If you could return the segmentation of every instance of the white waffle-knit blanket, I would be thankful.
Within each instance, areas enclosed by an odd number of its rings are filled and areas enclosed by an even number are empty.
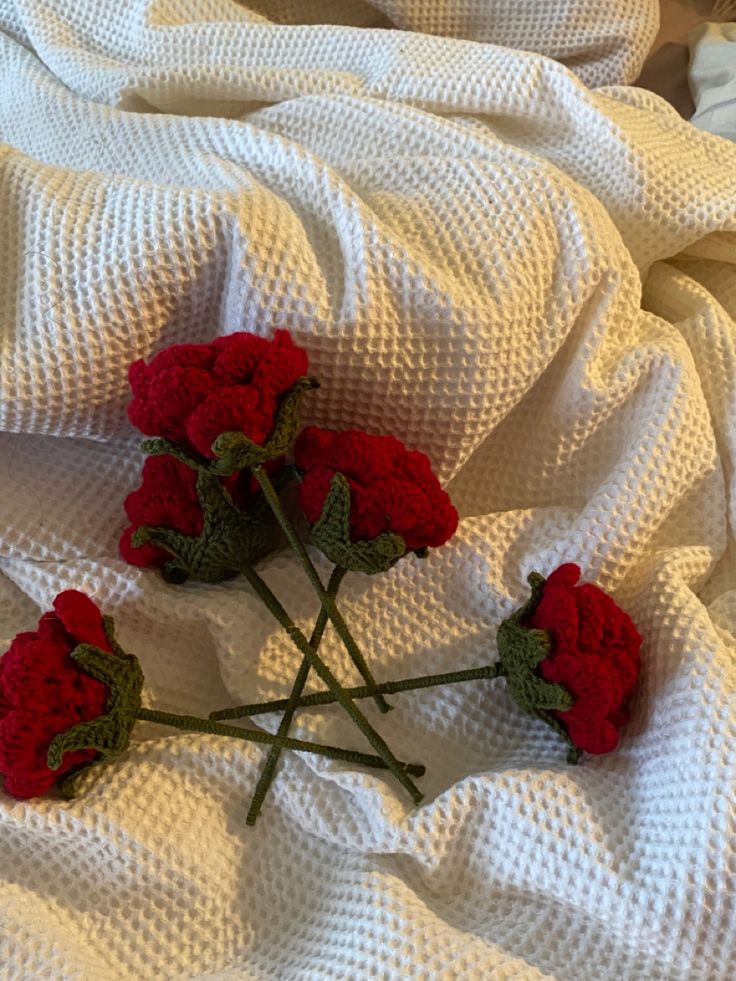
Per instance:
[[[407,560],[382,578],[349,577],[342,606],[378,676],[387,679],[484,663],[495,658],[495,626],[525,595],[525,575],[574,560],[631,612],[645,637],[643,677],[619,751],[569,768],[556,735],[521,714],[498,682],[396,696],[390,717],[372,716],[400,757],[427,762],[426,803],[414,810],[392,780],[341,764],[287,753],[257,828],[245,829],[245,810],[264,755],[257,747],[143,726],[125,756],[90,773],[85,795],[74,802],[0,800],[0,978],[99,981],[170,978],[275,981],[559,979],[563,981],[729,981],[735,950],[736,578],[734,467],[736,431],[736,146],[693,128],[657,97],[622,85],[636,75],[657,25],[656,4],[635,0],[395,0],[391,2],[172,0],[0,0],[0,643],[30,627],[60,588],[81,587],[118,619],[120,639],[145,665],[148,705],[189,712],[286,694],[299,660],[241,582],[175,588],[117,558],[124,495],[136,484],[141,461],[125,412],[127,364],[176,341],[205,341],[218,333],[289,326],[323,385],[306,403],[310,422],[392,432],[430,455],[464,515],[457,538],[423,563]],[[263,570],[305,630],[316,616],[316,600],[286,553]],[[363,749],[360,736],[337,709],[300,714],[299,735]],[[348,679],[347,660],[329,633],[325,654]]]

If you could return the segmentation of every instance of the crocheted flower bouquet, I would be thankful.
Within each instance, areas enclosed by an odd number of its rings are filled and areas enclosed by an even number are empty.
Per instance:
[[[630,618],[597,585],[579,584],[580,570],[573,564],[562,565],[546,579],[532,572],[530,599],[497,628],[497,662],[454,672],[378,683],[335,600],[346,573],[383,574],[405,557],[424,558],[429,549],[444,546],[455,532],[459,516],[423,454],[407,449],[395,436],[299,427],[299,399],[318,383],[308,375],[308,357],[283,330],[269,340],[242,331],[204,344],[176,344],[130,367],[130,421],[147,436],[141,485],[124,502],[130,524],[120,539],[120,555],[137,566],[160,569],[167,582],[178,585],[189,579],[215,583],[242,574],[303,656],[287,699],[218,710],[205,719],[149,710],[142,706],[143,675],[137,659],[117,645],[112,619],[102,615],[90,598],[72,589],[59,594],[35,632],[18,634],[0,662],[0,769],[7,792],[22,798],[44,794],[55,784],[71,796],[78,774],[98,760],[124,752],[137,719],[208,732],[271,745],[246,818],[249,825],[257,820],[283,749],[315,753],[360,765],[389,770],[417,804],[424,796],[414,781],[424,775],[424,765],[400,761],[357,704],[370,697],[383,713],[391,708],[385,696],[412,689],[503,677],[519,706],[553,728],[568,745],[568,760],[575,763],[582,752],[605,753],[615,749],[639,671],[640,638]],[[296,626],[282,603],[258,573],[254,564],[280,545],[280,535],[293,550],[318,597],[321,609],[309,638]],[[347,713],[373,749],[372,754],[290,738],[289,732],[296,711],[335,702]],[[365,684],[346,688],[318,652],[327,623],[333,626]],[[270,712],[282,713],[277,734],[223,722]],[[309,532],[306,542],[282,502],[281,491],[290,483],[298,483],[297,504]],[[334,564],[328,583],[322,582],[306,545],[319,549]],[[326,686],[322,692],[303,694],[311,669]]]

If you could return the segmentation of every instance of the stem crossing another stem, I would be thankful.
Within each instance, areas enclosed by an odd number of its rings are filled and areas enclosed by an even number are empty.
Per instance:
[[[379,690],[386,694],[395,694],[407,691],[477,680],[491,680],[502,675],[498,663],[460,671],[415,677],[379,684]],[[212,720],[236,719],[285,710],[289,704],[289,699],[281,699],[268,702],[253,703],[216,711],[210,714]],[[322,691],[299,697],[295,704],[295,709],[314,707],[335,703],[338,699],[332,691]],[[345,693],[353,700],[366,698],[372,695],[372,691],[366,686],[344,688]]]
[[[407,774],[405,768],[397,759],[386,743],[347,694],[334,675],[307,640],[305,636],[293,622],[278,599],[265,582],[252,567],[247,567],[243,573],[259,597],[309,661],[310,665],[333,693],[375,750],[400,783],[407,789],[415,803],[421,803],[423,795]]]
[[[174,714],[162,711],[141,708],[136,715],[139,720],[151,722],[187,731],[193,731],[226,736],[261,744],[281,745],[285,748],[306,752],[377,769],[386,769],[386,763],[378,756],[318,743],[288,738],[284,739],[260,730],[253,730],[221,724],[211,720],[185,715]],[[426,770],[421,764],[401,764],[406,772],[416,776],[422,776]]]
[[[278,761],[292,722],[297,705],[307,680],[310,668],[309,658],[304,656],[284,711],[277,734],[279,741],[273,745],[265,762],[255,789],[246,820],[247,824],[254,825],[259,815],[269,788],[274,778]],[[317,651],[327,622],[327,613],[322,606],[309,643]],[[329,595],[333,597],[337,594],[341,582],[347,570],[337,566],[333,570],[327,589]]]
[[[391,710],[391,706],[385,701],[367,664],[334,600],[326,590],[302,542],[299,538],[283,510],[277,493],[266,472],[261,465],[253,468],[252,473],[258,482],[273,513],[287,538],[288,542],[299,559],[318,595],[321,603],[347,650],[356,667],[371,690],[371,694],[380,710],[385,713]]]

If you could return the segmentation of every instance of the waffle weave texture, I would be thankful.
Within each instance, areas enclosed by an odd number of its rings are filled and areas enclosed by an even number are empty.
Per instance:
[[[648,3],[571,0],[564,4],[502,2],[360,4],[0,0],[0,643],[31,627],[60,589],[84,589],[117,623],[120,644],[142,659],[149,707],[192,713],[287,694],[300,660],[242,581],[175,587],[117,557],[125,497],[137,484],[142,460],[126,416],[128,363],[177,341],[204,342],[230,331],[289,327],[323,386],[304,398],[307,423],[388,432],[428,454],[462,514],[458,535],[423,562],[408,557],[384,576],[348,576],[341,607],[379,680],[471,667],[496,659],[495,627],[527,597],[526,574],[575,561],[630,613],[644,637],[642,678],[618,752],[568,767],[557,735],[519,712],[499,680],[395,696],[389,716],[364,708],[400,758],[426,762],[426,803],[413,810],[390,778],[287,752],[258,826],[245,828],[245,811],[264,756],[260,747],[140,725],[126,755],[88,774],[85,794],[74,802],[0,800],[0,978],[129,981],[160,978],[271,981],[560,979],[566,981],[729,981],[736,955],[736,589],[734,462],[736,447],[736,146],[693,128],[655,95],[618,85],[632,75],[612,53],[646,48]],[[318,612],[310,585],[285,552],[267,562],[262,572],[307,634]],[[300,713],[296,735],[364,750],[360,736],[337,708]],[[571,69],[553,61],[563,32],[550,7],[577,13],[574,59],[606,88],[588,89]],[[507,21],[499,45],[430,35],[472,33],[452,11]],[[357,683],[331,629],[323,650],[339,676]],[[599,20],[616,42],[598,43]],[[413,31],[384,30],[387,18]]]

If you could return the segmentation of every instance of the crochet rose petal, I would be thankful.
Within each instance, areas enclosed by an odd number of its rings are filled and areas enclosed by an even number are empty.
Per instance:
[[[128,371],[128,378],[131,389],[136,398],[146,399],[148,392],[148,369],[143,359],[140,359],[130,364]]]
[[[51,639],[56,643],[62,646],[68,646],[73,640],[69,635],[65,629],[62,622],[54,611],[48,611],[41,616],[38,625],[37,635],[43,638],[47,638]]]
[[[530,621],[530,626],[548,631],[553,638],[554,646],[552,657],[577,651],[577,643],[579,627],[577,603],[573,589],[580,576],[579,566],[566,563],[550,575],[545,585],[541,601]]]
[[[150,378],[155,378],[165,371],[175,367],[209,370],[215,361],[216,353],[212,344],[205,344],[183,343],[168,346],[155,355],[148,366],[148,373]]]
[[[128,376],[130,385],[135,397],[146,401],[151,388],[163,371],[175,367],[209,369],[214,361],[215,355],[214,351],[210,345],[187,344],[171,345],[164,349],[155,356],[148,366],[142,358],[129,365]]]
[[[127,408],[127,413],[130,423],[144,434],[150,436],[164,436],[171,428],[159,415],[155,406],[149,403],[144,397],[133,399]]]
[[[609,720],[596,717],[591,717],[582,714],[578,717],[569,713],[564,720],[571,740],[579,749],[591,754],[603,754],[611,752],[618,746],[619,736],[617,729]]]
[[[386,503],[390,493],[381,489],[377,491],[380,485],[366,487],[350,479],[349,483],[351,494],[350,529],[352,541],[369,541],[390,530],[400,533],[397,528],[392,527],[390,516],[387,511]]]
[[[57,595],[53,603],[54,609],[69,635],[78,643],[85,643],[92,644],[106,650],[111,650],[104,629],[102,615],[97,607],[89,597],[77,590],[67,590]]]
[[[308,471],[323,466],[327,451],[336,438],[337,434],[331,431],[314,426],[308,426],[303,429],[296,441],[294,447],[294,459],[297,466],[303,470]]]
[[[298,379],[306,375],[308,368],[308,357],[304,350],[295,346],[287,331],[276,331],[272,343],[253,372],[252,383],[264,393],[270,395],[274,400],[288,392],[294,385]]]
[[[147,435],[159,436],[178,442],[185,438],[184,420],[214,388],[214,381],[209,373],[199,368],[174,366],[158,373],[150,384],[147,397],[133,400],[127,409],[130,421]]]
[[[302,480],[299,489],[299,504],[308,522],[313,525],[320,517],[324,502],[329,492],[334,471],[324,468],[307,471]]]
[[[357,430],[349,430],[339,434],[330,447],[325,456],[326,464],[363,485],[376,484],[385,478],[400,476],[401,467],[397,460],[405,452],[400,442],[391,436],[373,436]]]
[[[273,402],[252,386],[232,386],[214,390],[189,416],[186,423],[186,434],[192,446],[205,457],[214,458],[212,447],[218,436],[226,432],[241,432],[249,439],[260,445],[269,434],[275,415],[275,407]]]
[[[257,367],[270,348],[270,343],[267,339],[248,333],[241,332],[218,338],[212,344],[217,356],[213,367],[214,374],[227,386],[250,382]]]
[[[555,569],[548,577],[545,586],[545,591],[549,585],[552,589],[563,588],[572,588],[578,583],[581,573],[580,567],[574,563],[564,563]]]
[[[563,685],[574,697],[576,714],[583,714],[603,718],[607,717],[615,708],[619,702],[620,692],[614,669],[600,657],[561,654],[556,657],[545,659],[541,664],[541,673],[546,680]],[[560,712],[559,717],[564,721],[570,712]]]
[[[197,472],[169,455],[148,457],[144,463],[141,487],[129,494],[124,503],[126,513],[135,526],[147,525],[169,527],[186,534],[199,534],[202,527],[202,515],[196,491]]]
[[[596,654],[600,651],[603,638],[606,609],[602,599],[606,598],[604,593],[592,584],[582,583],[575,591],[574,595],[578,610],[578,626],[577,649],[580,653]]]
[[[68,654],[68,641],[61,645],[36,634],[30,637],[16,637],[2,660],[3,670],[3,696],[6,703],[14,708],[56,713],[73,709],[81,697],[74,682],[80,673],[75,671]]]
[[[162,567],[172,557],[168,552],[148,542],[136,548],[132,542],[132,536],[139,527],[146,526],[168,528],[186,535],[200,535],[203,527],[203,516],[196,490],[197,472],[169,455],[149,456],[144,463],[141,486],[126,496],[124,508],[132,524],[123,533],[119,542],[119,552],[125,560],[138,567]]]

